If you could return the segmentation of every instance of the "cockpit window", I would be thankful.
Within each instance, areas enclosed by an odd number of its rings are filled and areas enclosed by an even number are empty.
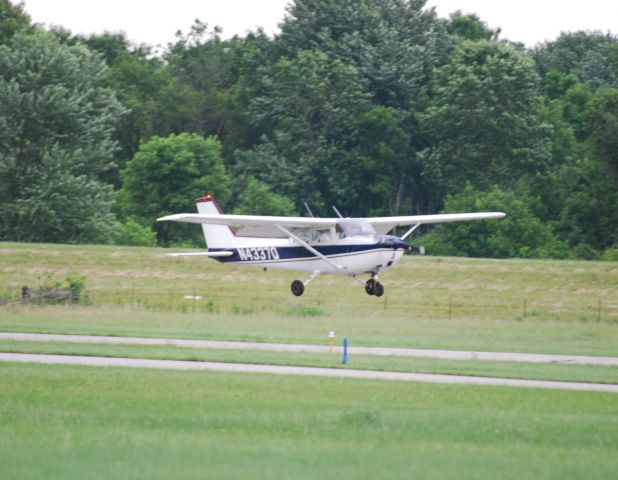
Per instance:
[[[376,233],[373,227],[370,223],[362,221],[348,220],[340,220],[336,226],[336,230],[340,237],[344,236],[355,235],[373,235]]]

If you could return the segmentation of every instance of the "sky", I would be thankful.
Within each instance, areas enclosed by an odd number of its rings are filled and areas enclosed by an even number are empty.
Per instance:
[[[175,0],[171,1],[143,0],[25,0],[26,10],[36,23],[66,27],[72,32],[85,34],[124,31],[132,42],[164,47],[174,41],[176,31],[188,32],[197,17],[211,26],[217,25],[223,28],[223,37],[228,38],[236,34],[241,35],[260,26],[269,34],[275,34],[285,14],[285,7],[290,0]],[[585,1],[555,0],[428,0],[427,7],[435,7],[440,17],[447,17],[449,13],[460,10],[466,13],[475,13],[492,28],[501,27],[501,37],[523,43],[530,47],[540,42],[555,39],[562,31],[597,30],[618,34],[618,0],[589,0]]]

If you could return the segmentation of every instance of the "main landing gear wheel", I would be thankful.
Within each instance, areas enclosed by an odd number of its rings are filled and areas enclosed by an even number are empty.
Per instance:
[[[298,280],[294,280],[291,285],[291,289],[292,293],[296,296],[301,296],[304,292],[304,285],[302,281]]]
[[[378,281],[372,278],[366,282],[365,286],[365,290],[368,295],[374,295],[377,297],[381,297],[384,293],[384,288],[382,284]]]

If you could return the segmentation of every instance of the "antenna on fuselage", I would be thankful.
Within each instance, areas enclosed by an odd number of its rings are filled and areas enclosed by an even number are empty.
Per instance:
[[[336,207],[333,205],[332,204],[332,208],[338,216],[339,218],[343,218],[343,217]]]
[[[310,216],[310,217],[315,218],[311,210],[306,202],[303,202],[306,209]]]

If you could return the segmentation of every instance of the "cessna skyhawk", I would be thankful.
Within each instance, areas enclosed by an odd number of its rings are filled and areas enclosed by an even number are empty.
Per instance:
[[[172,256],[204,256],[212,258],[220,262],[306,272],[311,274],[305,281],[294,280],[291,285],[291,292],[297,296],[302,295],[306,286],[320,274],[335,274],[351,276],[363,283],[367,294],[379,297],[384,294],[384,287],[378,280],[378,274],[392,268],[411,247],[404,241],[419,225],[457,221],[504,218],[505,214],[501,212],[491,212],[361,218],[329,218],[233,215],[223,214],[219,206],[210,194],[196,200],[198,214],[182,213],[161,217],[157,221],[175,221],[201,224],[208,248],[208,252],[168,254]],[[402,237],[386,234],[396,226],[411,226]],[[370,277],[365,283],[358,276],[369,273]]]

